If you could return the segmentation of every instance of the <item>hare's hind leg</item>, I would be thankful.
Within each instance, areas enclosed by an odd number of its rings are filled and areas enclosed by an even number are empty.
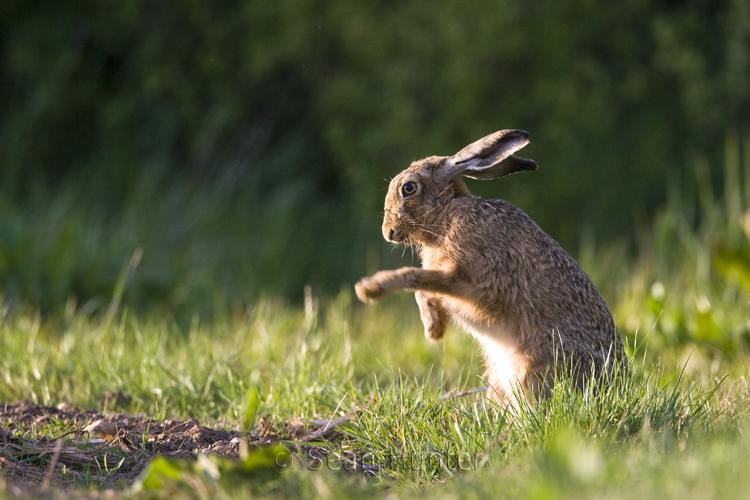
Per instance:
[[[549,398],[552,392],[555,378],[554,369],[548,365],[543,366],[532,367],[523,380],[523,386],[529,402],[534,403]]]
[[[438,296],[422,291],[415,291],[415,298],[419,308],[421,319],[425,328],[424,333],[428,341],[434,343],[443,338],[446,330],[449,317],[447,312]]]

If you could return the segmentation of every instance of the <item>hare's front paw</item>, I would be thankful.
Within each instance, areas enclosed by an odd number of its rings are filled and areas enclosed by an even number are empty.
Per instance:
[[[416,291],[415,296],[419,308],[420,314],[424,327],[424,333],[427,340],[432,343],[435,343],[442,339],[446,330],[448,319],[447,314],[440,300],[422,291]]]
[[[365,302],[373,302],[383,295],[383,291],[378,281],[372,278],[364,278],[355,284],[355,292],[360,301]]]
[[[446,330],[445,324],[437,321],[433,321],[429,323],[424,325],[424,334],[427,340],[431,343],[436,343],[443,338]]]

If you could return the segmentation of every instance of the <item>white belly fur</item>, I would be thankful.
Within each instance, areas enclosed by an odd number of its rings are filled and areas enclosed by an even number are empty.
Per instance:
[[[483,349],[487,365],[487,375],[491,384],[495,385],[497,389],[504,391],[504,397],[511,401],[515,399],[514,394],[519,393],[521,383],[526,374],[526,367],[517,354],[518,350],[517,341],[517,333],[513,331],[503,322],[494,322],[490,323],[475,320],[472,312],[473,306],[457,299],[446,299],[445,303],[456,321],[466,332],[470,334],[479,342]]]

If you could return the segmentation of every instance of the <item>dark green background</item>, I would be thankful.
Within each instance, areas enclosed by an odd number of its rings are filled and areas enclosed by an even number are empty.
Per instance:
[[[0,3],[0,285],[5,300],[61,309],[70,296],[94,310],[109,301],[118,273],[137,246],[145,253],[125,298],[136,307],[160,305],[177,310],[206,311],[219,302],[252,300],[265,291],[299,297],[308,282],[320,293],[336,292],[370,270],[399,265],[402,253],[381,242],[379,225],[388,180],[415,159],[434,154],[450,155],[471,141],[501,128],[521,128],[530,132],[533,143],[522,152],[539,162],[540,169],[493,182],[473,182],[470,187],[483,196],[507,198],[522,207],[574,255],[583,242],[629,241],[662,203],[669,188],[695,192],[696,167],[711,170],[706,182],[720,183],[726,135],[747,133],[750,125],[750,4],[747,0],[645,1],[599,2],[588,0],[526,2],[522,0],[374,1],[255,0],[249,1],[4,1]]]

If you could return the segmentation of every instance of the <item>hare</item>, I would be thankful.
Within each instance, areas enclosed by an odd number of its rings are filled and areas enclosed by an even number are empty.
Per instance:
[[[583,387],[590,376],[621,365],[627,372],[627,357],[607,305],[586,274],[571,257],[522,210],[504,200],[485,200],[471,194],[461,177],[489,180],[524,170],[537,170],[537,162],[512,155],[529,143],[528,134],[521,130],[501,130],[472,143],[451,157],[433,156],[414,162],[391,181],[386,198],[382,234],[387,241],[417,246],[422,266],[378,272],[354,285],[358,299],[371,303],[384,295],[403,290],[414,291],[427,339],[435,342],[443,337],[450,316],[482,345],[486,361],[486,377],[497,402],[513,403],[519,391],[530,401],[548,396],[556,373],[572,376],[576,387]]]

